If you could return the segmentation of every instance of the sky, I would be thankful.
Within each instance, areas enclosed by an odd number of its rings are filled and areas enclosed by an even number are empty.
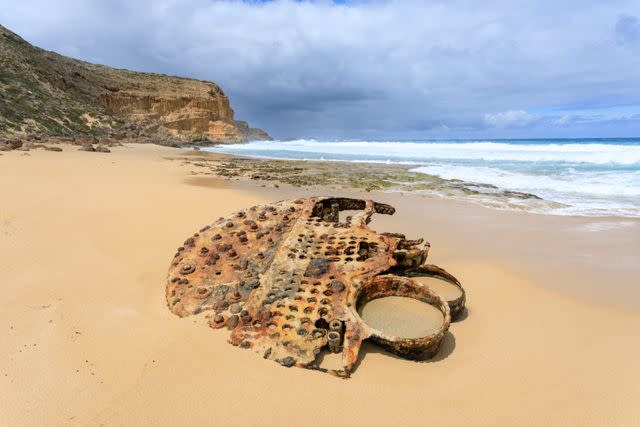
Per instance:
[[[268,131],[274,138],[359,139],[447,139],[579,137],[640,137],[640,0],[438,1],[296,1],[126,0],[0,0],[0,23],[35,45],[72,57],[116,67],[210,80],[219,84],[229,97],[237,117]]]

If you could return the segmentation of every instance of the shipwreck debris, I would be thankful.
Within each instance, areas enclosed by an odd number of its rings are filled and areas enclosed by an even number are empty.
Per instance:
[[[396,211],[392,206],[367,200],[344,198],[316,197],[278,202],[239,211],[202,228],[179,247],[169,269],[166,288],[168,308],[180,318],[210,311],[209,323],[212,328],[226,328],[231,331],[230,344],[251,349],[266,359],[273,360],[287,367],[295,366],[321,370],[347,378],[354,368],[362,341],[369,339],[397,355],[408,358],[430,357],[436,354],[452,317],[458,316],[464,308],[466,296],[460,282],[453,276],[437,266],[425,264],[429,248],[422,239],[410,240],[400,234],[375,232],[367,226],[374,213],[391,215]],[[436,307],[443,315],[443,324],[428,336],[413,338],[390,336],[367,325],[358,315],[357,308],[371,300],[388,296],[411,297]],[[418,276],[436,277],[460,288],[455,300],[445,301],[429,287],[412,278]],[[342,369],[325,370],[319,367],[317,361],[322,351],[342,354]],[[341,223],[340,211],[360,211]]]

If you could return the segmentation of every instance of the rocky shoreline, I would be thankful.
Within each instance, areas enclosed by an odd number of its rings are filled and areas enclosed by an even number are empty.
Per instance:
[[[544,199],[534,194],[503,189],[489,184],[442,178],[413,171],[411,166],[386,164],[348,163],[337,161],[317,161],[285,160],[250,158],[224,154],[216,154],[199,149],[210,144],[196,145],[188,149],[173,141],[151,138],[117,139],[110,137],[96,137],[81,135],[74,137],[44,137],[34,135],[23,138],[0,138],[0,152],[13,150],[24,151],[36,150],[61,151],[65,145],[77,146],[79,151],[110,153],[110,148],[135,143],[148,143],[182,149],[177,155],[168,158],[189,167],[191,176],[210,176],[228,180],[253,182],[263,187],[269,186],[278,187],[283,184],[298,188],[326,187],[336,189],[353,189],[362,191],[412,193],[471,201],[491,208],[533,211],[561,208],[562,204]]]
[[[16,138],[0,139],[0,152],[14,150],[19,151],[42,150],[56,152],[60,152],[64,151],[62,146],[67,145],[79,146],[78,150],[81,151],[107,153],[111,152],[110,147],[115,147],[124,145],[116,140],[108,138],[99,138],[87,136],[71,137],[44,137],[33,135],[22,139]]]
[[[438,177],[411,171],[412,166],[362,163],[347,163],[335,161],[312,161],[261,159],[209,153],[196,148],[193,152],[184,150],[182,154],[171,158],[189,167],[193,176],[213,176],[228,180],[239,180],[255,182],[264,187],[268,185],[276,187],[283,184],[299,188],[327,187],[337,189],[354,189],[368,192],[375,191],[411,193],[464,199],[477,202],[483,205],[498,208],[505,207],[520,210],[528,210],[533,208],[560,207],[558,203],[545,200],[534,194],[507,190],[488,184],[443,179]]]
[[[180,143],[170,138],[162,138],[146,136],[141,136],[117,134],[110,134],[110,136],[95,136],[83,134],[78,134],[74,136],[53,136],[33,134],[21,136],[0,137],[0,152],[13,150],[26,151],[38,149],[50,151],[63,151],[62,146],[67,145],[79,146],[81,151],[97,152],[101,152],[105,153],[110,152],[109,147],[114,147],[137,143],[150,144],[175,148],[180,148],[184,146]],[[214,143],[207,141],[201,141],[197,143],[192,143],[195,147],[213,146]]]

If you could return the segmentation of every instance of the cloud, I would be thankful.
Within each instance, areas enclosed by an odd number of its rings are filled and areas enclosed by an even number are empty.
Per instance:
[[[637,17],[633,16],[624,15],[620,17],[616,23],[615,28],[616,35],[619,41],[623,44],[634,44],[640,42],[640,21]]]
[[[216,81],[229,96],[238,116],[270,131],[276,137],[378,138],[393,137],[527,137],[563,131],[571,136],[596,135],[603,127],[553,126],[549,120],[529,120],[526,111],[549,111],[577,105],[594,108],[640,104],[640,56],[629,51],[636,41],[640,3],[636,0],[605,2],[595,0],[529,1],[487,0],[480,9],[473,0],[429,1],[407,0],[377,0],[352,2],[292,1],[251,2],[203,0],[113,0],[108,2],[93,0],[0,0],[0,22],[39,46],[82,59],[126,68],[187,76]],[[640,127],[629,126],[624,131],[640,134]]]
[[[573,116],[566,114],[553,119],[552,120],[552,124],[559,126],[563,126],[566,125],[572,121],[573,117]]]
[[[484,120],[488,125],[501,128],[508,127],[522,127],[530,124],[539,118],[537,115],[530,114],[523,110],[511,110],[494,114],[484,113]]]

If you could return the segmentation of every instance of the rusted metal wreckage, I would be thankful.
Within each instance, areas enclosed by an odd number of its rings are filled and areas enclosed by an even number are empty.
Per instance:
[[[436,354],[452,319],[464,310],[465,294],[458,280],[441,268],[425,263],[430,245],[419,248],[424,239],[408,240],[401,234],[375,232],[367,226],[374,213],[392,215],[396,210],[391,206],[367,200],[343,198],[315,197],[252,207],[223,218],[201,229],[179,247],[169,269],[166,296],[169,309],[181,318],[210,310],[209,323],[212,328],[228,328],[231,332],[230,343],[256,352],[287,367],[296,366],[321,370],[347,378],[352,372],[363,340],[370,339],[393,353],[406,358],[430,357]],[[394,295],[413,298],[434,306],[442,312],[444,320],[440,328],[430,335],[418,338],[389,336],[368,326],[358,315],[357,307],[373,299]],[[440,278],[460,288],[461,293],[455,300],[445,301],[427,286],[411,278],[416,275]],[[342,354],[342,369],[330,370],[320,368],[317,363],[319,354],[326,350]],[[341,223],[339,211],[359,211]]]

